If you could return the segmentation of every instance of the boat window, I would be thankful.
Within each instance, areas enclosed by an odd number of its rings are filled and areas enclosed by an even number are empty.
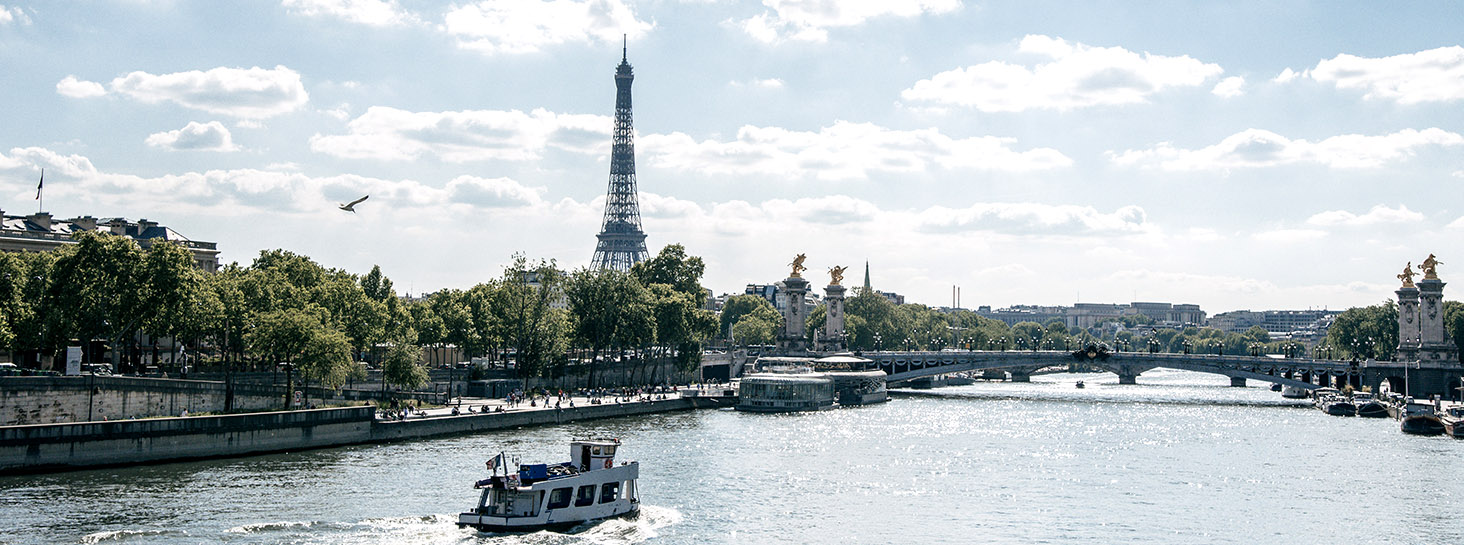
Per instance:
[[[601,447],[599,446],[594,446],[592,450],[592,454],[597,456],[601,454]]]
[[[591,505],[594,503],[594,495],[595,485],[586,485],[580,487],[577,492],[575,506],[580,507]]]
[[[615,452],[616,448],[615,446],[605,446],[603,450],[604,454],[609,456],[613,456]]]
[[[601,490],[599,503],[608,503],[616,500],[618,495],[620,482],[619,481],[606,483],[601,486]]]
[[[552,509],[566,508],[570,505],[572,487],[555,488],[550,492],[547,508]]]

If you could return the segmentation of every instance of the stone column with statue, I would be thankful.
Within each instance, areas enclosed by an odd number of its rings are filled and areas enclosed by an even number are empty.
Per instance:
[[[825,324],[821,349],[828,351],[838,351],[846,349],[844,298],[846,290],[841,284],[846,267],[836,266],[829,269],[830,277],[830,283],[825,289]]]
[[[1419,303],[1420,291],[1416,286],[1413,280],[1415,273],[1410,262],[1397,277],[1402,281],[1402,286],[1395,292],[1398,297],[1398,345],[1396,351],[1398,361],[1417,361],[1420,343],[1420,337],[1421,325],[1419,319]]]
[[[1436,269],[1442,263],[1431,253],[1419,266],[1425,277],[1416,283],[1419,293],[1418,319],[1419,325],[1419,349],[1418,360],[1422,362],[1456,364],[1458,360],[1458,349],[1449,337],[1444,319],[1442,291],[1446,284],[1439,279]]]
[[[785,305],[783,309],[784,327],[779,339],[779,348],[785,351],[801,351],[807,348],[805,299],[809,284],[800,274],[807,269],[803,264],[806,258],[805,254],[799,254],[791,264],[792,270],[790,276],[781,282]]]

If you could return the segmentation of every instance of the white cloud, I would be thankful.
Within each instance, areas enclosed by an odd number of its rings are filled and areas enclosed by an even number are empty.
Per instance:
[[[190,122],[181,129],[156,133],[149,136],[145,141],[147,145],[171,151],[236,151],[240,148],[234,144],[229,130],[223,125],[216,121],[211,121],[205,124]]]
[[[1464,229],[1464,216],[1462,216],[1446,225],[1446,228],[1451,229]]]
[[[1139,233],[1148,230],[1147,215],[1141,207],[1131,205],[1122,207],[1111,213],[1103,213],[1090,206],[1060,205],[1027,202],[1023,203],[979,203],[963,209],[953,209],[940,206],[931,207],[920,214],[920,230],[930,232],[989,231],[1020,235],[1075,235]]]
[[[1344,210],[1336,210],[1320,212],[1312,216],[1307,220],[1308,224],[1320,226],[1365,226],[1389,223],[1415,223],[1424,220],[1423,214],[1409,210],[1406,206],[1402,205],[1395,209],[1380,204],[1375,206],[1368,212],[1360,215]]]
[[[315,135],[310,140],[311,150],[339,157],[393,160],[410,160],[426,155],[434,155],[449,163],[493,159],[528,160],[537,159],[544,150],[550,147],[584,153],[608,152],[613,121],[607,116],[559,114],[540,109],[527,113],[515,110],[500,111],[413,112],[375,105],[347,125],[348,135]]]
[[[77,205],[105,203],[107,208],[161,208],[191,214],[237,216],[255,213],[280,214],[307,214],[334,213],[336,205],[369,194],[373,206],[424,217],[450,210],[468,211],[490,209],[500,212],[510,209],[538,215],[555,206],[541,200],[542,188],[528,188],[508,178],[485,179],[462,175],[438,189],[413,180],[390,180],[353,175],[314,177],[294,171],[294,165],[272,165],[266,170],[246,169],[214,170],[147,177],[99,171],[85,156],[59,154],[45,148],[12,148],[9,157],[0,153],[0,171],[45,168],[48,182],[54,177],[59,183],[47,185],[47,191],[75,201]],[[6,176],[0,184],[0,194],[35,191],[32,182]]]
[[[478,2],[454,7],[444,17],[444,29],[457,39],[458,47],[488,54],[515,54],[539,51],[543,47],[567,43],[620,43],[623,35],[633,39],[644,36],[655,24],[638,20],[630,7],[621,0],[526,0],[511,2]]]
[[[308,16],[323,16],[339,18],[349,22],[373,26],[391,26],[417,22],[417,17],[401,8],[395,0],[283,0],[283,5],[292,11]]]
[[[708,174],[756,174],[829,180],[864,179],[872,172],[924,172],[934,165],[950,169],[968,169],[1021,172],[1067,167],[1072,160],[1052,148],[1038,148],[1021,151],[1011,149],[1014,139],[989,136],[955,139],[934,129],[900,131],[871,124],[839,121],[814,133],[773,127],[743,126],[732,141],[698,140],[679,132],[666,135],[644,135],[638,142],[649,165]]]
[[[775,78],[770,78],[766,79],[756,79],[750,80],[746,83],[735,81],[731,82],[732,87],[749,87],[769,89],[780,89],[784,87],[784,83],[781,79]]]
[[[1460,170],[1459,171],[1455,171],[1451,174],[1455,177],[1462,178],[1464,178],[1464,170]]]
[[[1421,130],[1407,129],[1386,135],[1370,136],[1353,134],[1330,137],[1319,142],[1310,142],[1302,139],[1292,140],[1272,132],[1260,129],[1249,129],[1225,138],[1220,143],[1196,150],[1176,148],[1166,142],[1147,150],[1128,150],[1121,153],[1108,152],[1111,161],[1119,165],[1175,171],[1239,168],[1257,168],[1293,164],[1316,164],[1337,169],[1377,167],[1411,157],[1420,149],[1435,146],[1464,146],[1464,136],[1437,128]]]
[[[845,0],[834,2],[819,0],[763,0],[763,4],[772,11],[733,23],[759,41],[771,43],[787,40],[822,42],[827,40],[828,29],[861,25],[871,19],[888,16],[913,17],[927,13],[940,14],[955,11],[961,7],[961,0]]]
[[[1417,52],[1378,58],[1361,57],[1344,54],[1320,62],[1307,73],[1316,81],[1333,84],[1340,89],[1364,90],[1364,98],[1391,100],[1401,104],[1414,104],[1426,102],[1444,102],[1464,99],[1464,47],[1456,45]]]
[[[1020,42],[1019,51],[1052,60],[1031,67],[997,61],[946,71],[919,82],[901,93],[902,99],[973,107],[985,112],[1016,112],[1032,109],[1051,109],[1063,111],[1091,106],[1143,103],[1152,95],[1170,88],[1198,86],[1223,72],[1220,66],[1199,61],[1188,56],[1177,57],[1134,52],[1118,47],[1095,47],[1040,35],[1028,35]]]
[[[1225,98],[1231,98],[1245,94],[1243,88],[1245,82],[1244,78],[1240,76],[1232,76],[1224,78],[1218,83],[1214,87],[1211,92],[1216,95]]]
[[[31,20],[25,12],[20,7],[9,8],[0,4],[0,25],[14,23],[18,23],[22,25],[27,25],[31,24]]]
[[[222,67],[203,71],[192,71],[158,75],[137,71],[115,79],[111,83],[111,91],[148,103],[170,101],[192,109],[242,118],[265,118],[296,110],[308,101],[308,96],[301,82],[300,74],[284,66],[278,66],[268,70],[257,67],[247,69]]]
[[[106,91],[100,83],[83,80],[79,80],[73,75],[68,75],[56,84],[56,90],[58,94],[73,98],[88,98],[106,95]]]
[[[488,179],[465,175],[452,179],[445,187],[451,202],[467,204],[482,208],[494,208],[535,206],[543,204],[542,195],[544,188],[528,188],[509,178],[498,178]]]
[[[1278,74],[1272,81],[1276,83],[1286,83],[1291,81],[1302,75],[1301,73],[1294,71],[1288,67]]]
[[[1252,239],[1261,242],[1280,244],[1295,244],[1315,241],[1325,237],[1326,231],[1314,229],[1276,229],[1252,234]]]

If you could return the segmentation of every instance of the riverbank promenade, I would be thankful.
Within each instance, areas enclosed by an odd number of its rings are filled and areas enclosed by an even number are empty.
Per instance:
[[[702,390],[680,390],[661,393],[599,397],[571,396],[542,396],[513,403],[500,399],[463,398],[446,407],[407,411],[379,411],[372,405],[253,413],[0,427],[0,474],[31,473],[251,455],[407,440],[608,418],[724,406],[727,399],[704,395]]]

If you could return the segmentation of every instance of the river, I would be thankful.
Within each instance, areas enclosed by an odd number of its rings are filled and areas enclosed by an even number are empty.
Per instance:
[[[1030,384],[986,383],[900,395],[884,405],[800,414],[768,415],[702,410],[429,440],[224,460],[0,478],[0,543],[273,543],[427,544],[450,543],[557,544],[600,543],[1239,543],[1464,543],[1459,506],[1464,504],[1464,440],[1403,436],[1393,420],[1332,417],[1288,402],[1264,387],[1230,388],[1226,377],[1156,369],[1141,376],[1137,386],[1120,386],[1112,374],[1037,375]],[[526,461],[567,461],[569,439],[584,436],[620,437],[622,458],[641,461],[642,516],[582,526],[565,534],[482,535],[454,526],[455,514],[474,505],[484,460],[504,449]]]

